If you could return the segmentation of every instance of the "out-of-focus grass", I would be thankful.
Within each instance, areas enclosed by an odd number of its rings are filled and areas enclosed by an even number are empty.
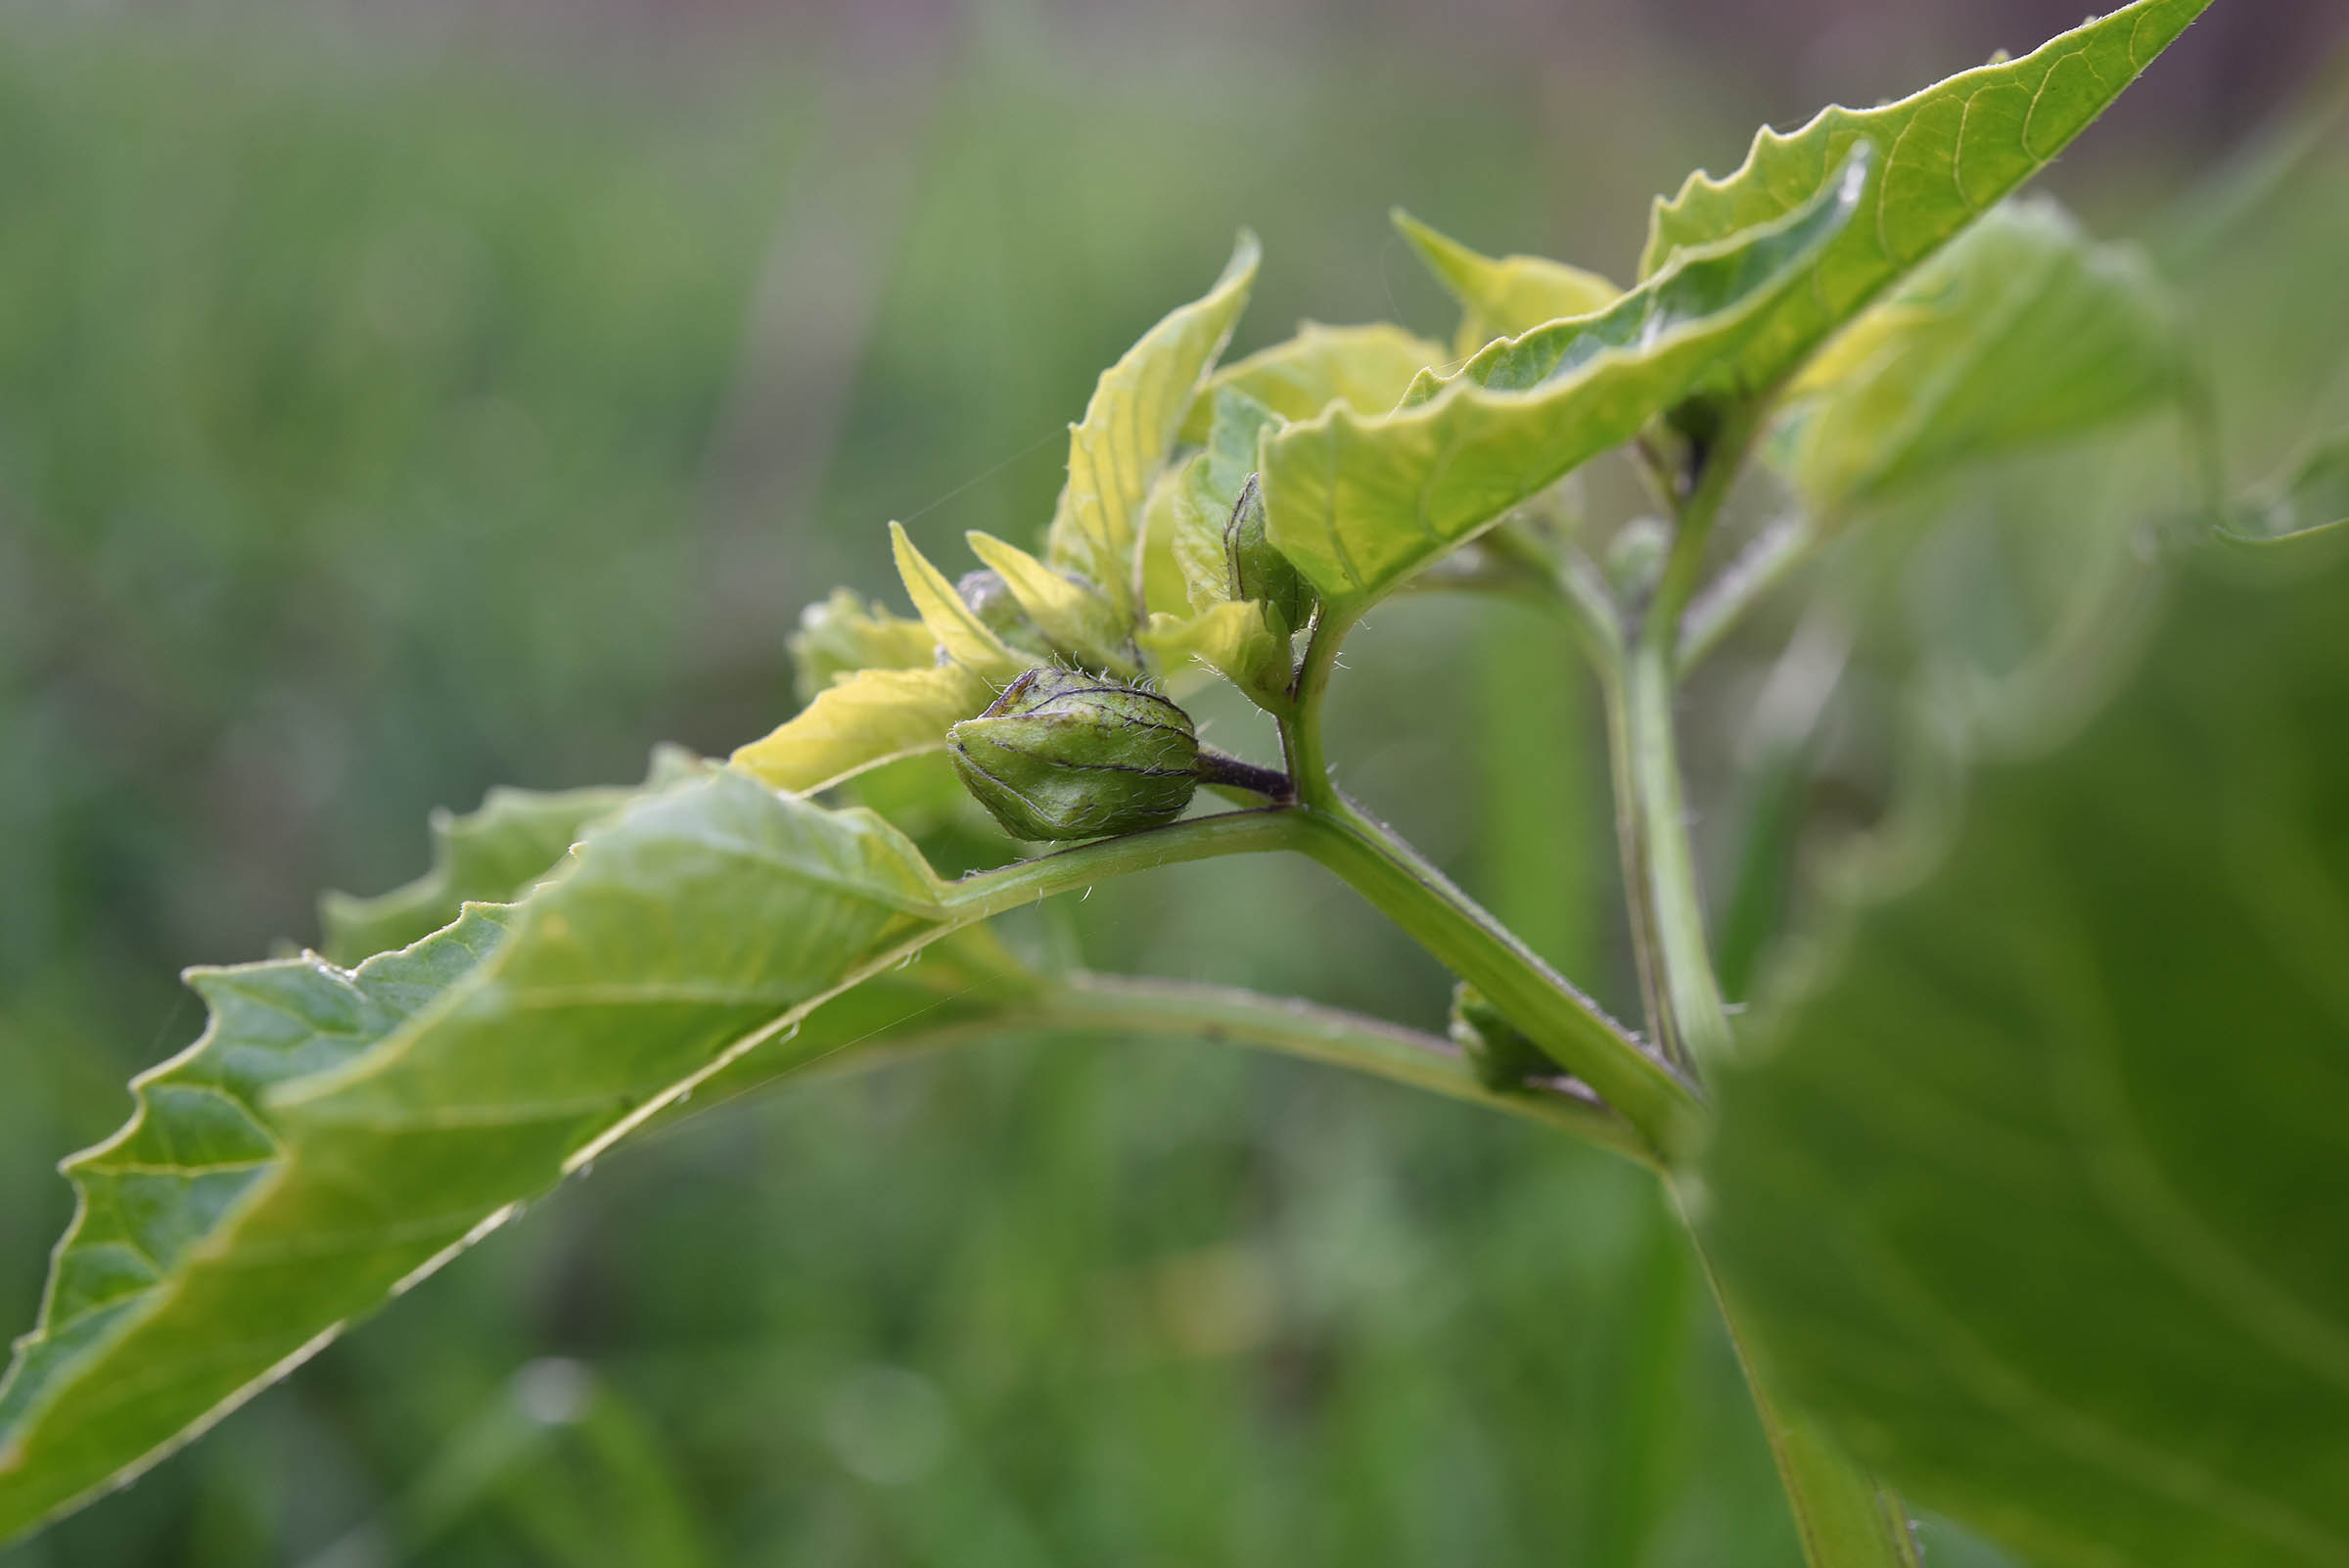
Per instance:
[[[1318,72],[1205,54],[1102,72],[1015,28],[864,56],[755,62],[678,82],[440,53],[340,53],[173,27],[16,25],[0,62],[0,1318],[24,1326],[67,1196],[49,1162],[120,1119],[123,1080],[195,1033],[169,973],[306,936],[315,886],[383,887],[416,869],[424,809],[502,780],[550,785],[628,777],[662,735],[717,751],[772,722],[789,701],[780,642],[800,604],[840,579],[884,592],[883,518],[949,553],[961,528],[1032,534],[1056,485],[1060,432],[1102,363],[1209,275],[1239,221],[1264,231],[1272,260],[1242,344],[1276,337],[1295,316],[1445,318],[1381,225],[1394,201],[1494,248],[1547,246],[1621,271],[1646,194],[1702,134],[1734,148],[1744,127],[1631,124],[1647,151],[1592,157],[1610,102],[1569,105],[1429,61],[1338,46]],[[33,1564],[1444,1562],[1792,1563],[1768,1461],[1690,1261],[1638,1177],[1519,1127],[1316,1071],[1221,1053],[1109,1045],[932,1062],[720,1113],[614,1159],[147,1480],[3,1560]],[[1627,1009],[1591,715],[1557,635],[1510,611],[1412,602],[1380,613],[1338,698],[1339,747],[1360,788],[1569,968]],[[1434,1022],[1443,979],[1326,881],[1290,866],[1169,872],[1090,899],[1083,942],[1096,963],[1226,978]],[[2199,284],[2245,455],[2272,456],[2337,368],[2342,200],[2276,201]]]

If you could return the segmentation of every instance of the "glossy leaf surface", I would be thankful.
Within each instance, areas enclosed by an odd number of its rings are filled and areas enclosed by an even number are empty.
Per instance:
[[[1709,1243],[1769,1363],[1864,1459],[1921,1503],[1955,1514],[2050,1567],[2126,1562],[2157,1568],[2349,1562],[2349,1249],[2340,1244],[2340,1196],[2349,1185],[2349,564],[2305,544],[2221,555],[2188,576],[2139,670],[2072,735],[2004,748],[1977,771],[1959,818],[1925,837],[1936,848],[1862,897],[1805,986],[1749,1038],[1753,1060],[1719,1085],[1719,1135],[1704,1165]]]
[[[1806,200],[1861,140],[1877,149],[1877,169],[1854,221],[1819,262],[1810,289],[1783,299],[1724,369],[1720,391],[1731,396],[1770,392],[1834,330],[2052,159],[2206,8],[2210,0],[2136,0],[2051,40],[2028,55],[1967,70],[1895,103],[1861,111],[1830,106],[1791,135],[1763,129],[1739,169],[1723,179],[1693,173],[1675,197],[1656,203],[1640,268],[1643,278],[1660,273],[1676,254],[1775,218]]]
[[[1807,287],[1813,265],[1858,209],[1867,160],[1862,152],[1790,213],[1713,247],[1682,253],[1671,266],[1595,316],[1560,322],[1487,346],[1451,378],[1420,377],[1396,412],[1369,418],[1338,406],[1265,440],[1263,474],[1271,539],[1330,602],[1357,607],[1372,602],[1582,462],[1634,438],[1654,417],[1672,408],[1765,319],[1772,302]]]

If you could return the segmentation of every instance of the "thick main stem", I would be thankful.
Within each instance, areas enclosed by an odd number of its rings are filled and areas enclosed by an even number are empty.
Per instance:
[[[1690,1086],[1482,908],[1388,830],[1341,796],[1328,807],[1303,810],[1299,849],[1340,876],[1460,978],[1473,985],[1553,1060],[1587,1084],[1667,1156],[1685,1145],[1697,1104]]]
[[[1682,797],[1674,717],[1677,685],[1669,641],[1643,634],[1632,648],[1622,672],[1620,689],[1608,697],[1621,753],[1616,763],[1617,784],[1629,793],[1621,814],[1631,821],[1625,848],[1627,895],[1635,920],[1635,940],[1661,1047],[1669,1058],[1693,1071],[1724,1057],[1730,1043],[1729,1026],[1710,955],[1697,872]]]
[[[1706,937],[1698,875],[1683,804],[1674,717],[1685,614],[1697,587],[1705,547],[1754,433],[1751,415],[1739,415],[1715,434],[1680,501],[1675,543],[1654,596],[1623,662],[1606,672],[1619,813],[1628,828],[1624,843],[1628,901],[1650,1011],[1661,1042],[1674,1059],[1694,1071],[1722,1059],[1732,1040]],[[1922,1568],[1912,1533],[1900,1499],[1862,1471],[1809,1420],[1780,1402],[1748,1352],[1733,1302],[1706,1260],[1707,1276],[1742,1364],[1811,1568]],[[1686,1206],[1680,1182],[1666,1178],[1686,1221]]]
[[[1626,897],[1643,995],[1659,1047],[1667,1058],[1692,1074],[1727,1051],[1730,1033],[1707,945],[1701,897],[1682,797],[1674,715],[1682,619],[1698,588],[1706,548],[1754,432],[1753,416],[1739,413],[1715,433],[1677,497],[1675,536],[1661,576],[1623,660],[1604,671]]]
[[[965,879],[948,890],[944,906],[961,920],[986,917],[1132,871],[1229,854],[1293,849],[1332,870],[1443,962],[1485,992],[1505,1015],[1572,1074],[1589,1085],[1625,1123],[1650,1157],[1660,1159],[1683,1144],[1696,1101],[1687,1085],[1452,884],[1381,826],[1332,792],[1326,805],[1231,812],[1088,844]]]

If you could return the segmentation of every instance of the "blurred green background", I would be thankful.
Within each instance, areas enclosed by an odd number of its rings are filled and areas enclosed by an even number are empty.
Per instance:
[[[1865,104],[2076,22],[2076,4],[1596,5],[1555,15],[1492,0],[1439,16],[1387,7],[714,6],[7,11],[0,22],[0,1328],[26,1328],[69,1197],[53,1162],[119,1123],[127,1076],[184,1045],[202,1021],[174,971],[311,940],[319,887],[374,892],[422,868],[425,813],[504,781],[546,787],[635,778],[658,738],[721,753],[789,711],[784,634],[834,581],[892,596],[881,522],[899,517],[944,561],[967,527],[1032,537],[1094,374],[1158,314],[1206,284],[1241,222],[1265,235],[1269,264],[1236,348],[1280,337],[1299,316],[1451,326],[1383,216],[1398,202],[1472,243],[1629,272],[1650,195],[1833,97]],[[1753,1419],[1690,1258],[1638,1175],[1484,1114],[1275,1060],[1108,1043],[932,1061],[715,1111],[603,1165],[147,1478],[0,1560],[3,1564],[1793,1564],[1797,1553]],[[2349,411],[2349,162],[2336,132],[2273,182],[2261,155],[2345,27],[2326,0],[2225,0],[2049,181],[2104,231],[2149,234],[2199,319],[2237,480]],[[1630,1011],[1590,705],[1556,630],[1512,609],[1428,600],[1381,612],[1339,691],[1334,750],[1359,792],[1618,1010]],[[1310,869],[1252,863],[1161,874],[1090,899],[1081,933],[1089,962],[1250,984],[1437,1025],[1444,977]],[[1723,658],[1691,708],[1707,849],[1727,876],[1753,804],[1726,793],[1731,718],[1776,658],[1782,617]],[[1810,797],[1865,817],[1882,781],[1851,745]],[[2059,482],[2033,518],[2082,505]],[[1991,1560],[1951,1537],[1936,1562]]]

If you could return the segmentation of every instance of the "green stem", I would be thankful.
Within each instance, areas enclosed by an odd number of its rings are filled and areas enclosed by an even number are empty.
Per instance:
[[[1643,815],[1636,779],[1633,770],[1634,743],[1631,735],[1626,667],[1619,661],[1597,667],[1606,727],[1611,786],[1614,796],[1618,853],[1635,967],[1649,1037],[1667,1059],[1685,1064],[1666,993],[1661,966],[1661,942],[1653,899]]]
[[[1299,849],[1338,875],[1458,976],[1476,987],[1550,1057],[1596,1091],[1663,1155],[1684,1147],[1698,1105],[1689,1084],[1400,839],[1334,791],[1329,806],[1302,811]]]
[[[1297,676],[1292,713],[1280,725],[1291,776],[1303,807],[1298,848],[1333,871],[1463,980],[1473,985],[1553,1060],[1591,1087],[1662,1156],[1683,1147],[1693,1123],[1697,1100],[1690,1085],[1394,833],[1342,795],[1330,777],[1321,739],[1321,710],[1342,640],[1358,617],[1354,612],[1324,606]]]
[[[1359,614],[1325,605],[1319,614],[1292,688],[1292,709],[1280,722],[1280,732],[1290,776],[1297,798],[1310,807],[1326,807],[1337,798],[1322,741],[1321,706],[1345,637]]]
[[[1295,808],[1272,807],[1193,818],[1160,828],[1093,842],[967,877],[948,886],[941,902],[958,924],[984,919],[1060,894],[1138,871],[1230,854],[1260,853],[1300,848],[1305,834]]]
[[[1679,678],[1682,620],[1698,585],[1707,544],[1755,431],[1754,416],[1740,413],[1718,431],[1680,503],[1672,550],[1626,658],[1615,670],[1604,672],[1627,903],[1650,1025],[1664,1057],[1690,1073],[1727,1052],[1731,1033],[1709,952],[1693,850],[1688,836],[1678,758],[1674,707]]]
[[[1677,752],[1674,708],[1677,686],[1668,641],[1643,635],[1632,650],[1620,683],[1609,693],[1610,726],[1619,747],[1617,785],[1629,792],[1618,813],[1631,819],[1626,844],[1627,899],[1634,912],[1635,946],[1645,953],[1640,965],[1659,1044],[1667,1058],[1690,1071],[1721,1059],[1729,1047],[1730,1030],[1710,955],[1693,849],[1687,829]]]
[[[1126,1037],[1191,1039],[1248,1046],[1345,1069],[1541,1123],[1655,1169],[1657,1154],[1627,1122],[1600,1106],[1562,1090],[1530,1084],[1523,1092],[1497,1092],[1483,1085],[1451,1041],[1374,1018],[1238,989],[1164,979],[1076,973],[1053,984],[1000,1015],[898,1036],[877,1048],[844,1055],[840,1066],[852,1070],[937,1049],[997,1038]]]
[[[1524,1091],[1497,1092],[1484,1085],[1450,1040],[1385,1022],[1290,998],[1272,998],[1240,989],[1159,979],[1082,974],[1073,976],[1049,998],[1042,1015],[1054,1026],[1182,1037],[1242,1044],[1345,1068],[1543,1123],[1652,1167],[1656,1152],[1622,1117],[1571,1093],[1530,1084]]]
[[[1085,845],[966,878],[949,889],[943,902],[959,922],[984,918],[1131,872],[1222,855],[1287,850],[1303,853],[1333,871],[1458,975],[1475,985],[1564,1068],[1589,1085],[1632,1130],[1651,1157],[1669,1154],[1684,1143],[1696,1101],[1688,1085],[1451,883],[1388,831],[1330,789],[1327,807],[1288,807],[1220,814]]]
[[[1625,842],[1627,891],[1644,976],[1654,976],[1649,1004],[1661,1042],[1676,1062],[1705,1064],[1720,1059],[1730,1046],[1730,1030],[1706,938],[1699,883],[1683,807],[1673,710],[1681,674],[1684,624],[1712,531],[1755,431],[1751,413],[1735,416],[1716,435],[1681,503],[1672,554],[1619,675],[1607,681],[1611,738],[1618,750],[1619,813],[1631,824]],[[1739,1357],[1812,1568],[1922,1568],[1912,1533],[1899,1499],[1862,1471],[1808,1419],[1781,1403],[1749,1354],[1734,1307],[1707,1259],[1706,1272]],[[1686,1222],[1687,1207],[1679,1184],[1666,1178]]]
[[[1806,560],[1820,541],[1824,530],[1811,515],[1799,512],[1773,523],[1688,603],[1679,629],[1677,663],[1681,677],[1711,652],[1753,605],[1780,585],[1791,573]]]

